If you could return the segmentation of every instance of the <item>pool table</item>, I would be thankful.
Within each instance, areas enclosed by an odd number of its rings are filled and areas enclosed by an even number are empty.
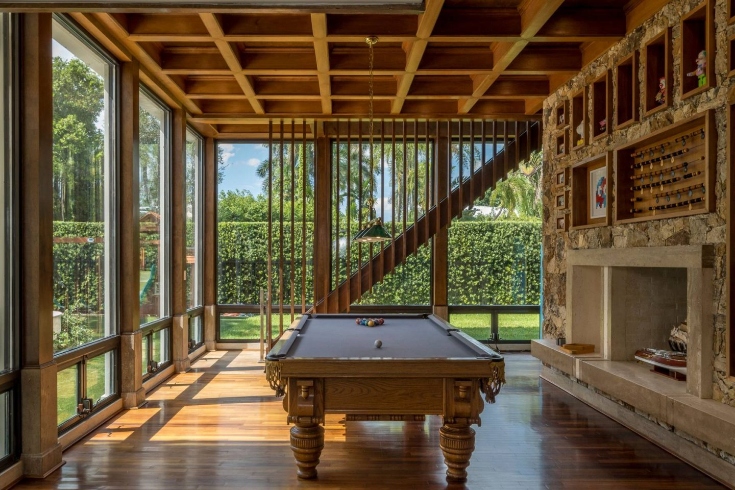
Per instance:
[[[369,315],[384,318],[384,324],[370,327],[356,324],[357,314],[305,314],[294,327],[287,330],[266,357],[266,377],[278,396],[283,396],[288,423],[292,423],[290,441],[298,469],[298,478],[309,479],[317,477],[316,467],[324,444],[324,414],[329,413],[345,413],[347,420],[383,420],[398,421],[423,420],[426,414],[443,415],[443,425],[440,429],[440,446],[444,454],[448,481],[465,481],[470,458],[474,448],[475,433],[470,425],[478,424],[485,401],[493,403],[504,381],[504,358],[434,315]]]

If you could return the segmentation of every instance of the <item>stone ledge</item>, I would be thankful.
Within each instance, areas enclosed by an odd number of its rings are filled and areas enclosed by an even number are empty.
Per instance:
[[[600,354],[596,353],[577,355],[570,354],[562,350],[560,346],[556,345],[556,341],[552,339],[531,340],[531,354],[538,359],[544,364],[551,366],[573,377],[578,377],[577,373],[578,369],[577,365],[579,360],[586,359],[595,359],[600,358]]]

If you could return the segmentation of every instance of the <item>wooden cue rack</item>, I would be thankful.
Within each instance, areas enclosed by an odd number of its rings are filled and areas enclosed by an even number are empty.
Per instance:
[[[708,110],[688,119],[656,131],[615,151],[616,224],[692,215],[714,211],[715,205],[714,189],[716,153],[716,130],[713,110]]]

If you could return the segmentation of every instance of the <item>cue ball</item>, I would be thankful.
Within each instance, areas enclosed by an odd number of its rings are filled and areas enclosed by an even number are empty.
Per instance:
[[[374,344],[376,348],[381,348],[382,345],[382,341],[380,340],[376,340]]]

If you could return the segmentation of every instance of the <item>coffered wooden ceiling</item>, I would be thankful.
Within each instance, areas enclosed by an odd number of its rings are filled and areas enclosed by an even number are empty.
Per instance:
[[[155,90],[169,102],[184,107],[192,123],[209,135],[223,138],[248,132],[247,125],[262,126],[266,118],[329,118],[366,117],[368,113],[368,48],[364,37],[374,35],[380,39],[375,48],[374,117],[484,117],[506,119],[538,118],[545,97],[668,2],[659,0],[426,0],[420,12],[384,10],[310,12],[304,10],[228,9],[212,12],[183,8],[172,11],[91,11],[71,15],[121,59],[138,58],[144,83],[161,87]]]

